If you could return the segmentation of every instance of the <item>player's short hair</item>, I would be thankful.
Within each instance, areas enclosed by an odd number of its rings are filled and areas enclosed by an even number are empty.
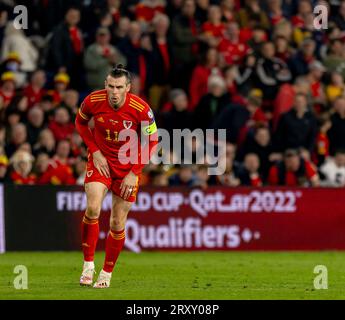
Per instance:
[[[129,71],[125,69],[124,65],[120,64],[117,64],[116,66],[112,68],[113,69],[109,72],[109,76],[113,77],[114,78],[119,78],[123,76],[125,76],[127,80],[127,84],[131,83],[131,75]]]

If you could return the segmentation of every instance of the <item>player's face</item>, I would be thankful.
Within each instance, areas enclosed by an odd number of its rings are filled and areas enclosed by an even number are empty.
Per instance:
[[[123,76],[119,78],[114,78],[110,76],[108,76],[105,82],[105,88],[107,91],[109,102],[112,107],[117,108],[121,107],[125,101],[127,93],[130,91],[130,85],[131,84],[127,83],[127,77]]]

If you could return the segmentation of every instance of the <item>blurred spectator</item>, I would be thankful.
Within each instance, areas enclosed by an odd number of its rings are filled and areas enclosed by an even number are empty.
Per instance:
[[[13,126],[9,143],[5,146],[6,153],[8,157],[12,157],[12,156],[21,144],[25,143],[27,140],[27,131],[26,126],[22,123],[18,123]]]
[[[114,33],[113,35],[114,41],[112,41],[116,44],[120,42],[126,38],[128,34],[130,26],[130,20],[128,17],[124,16],[122,18],[121,16],[118,22],[117,26],[118,27],[114,29]]]
[[[32,72],[37,69],[38,61],[39,56],[38,51],[31,41],[26,36],[23,30],[19,28],[15,28],[13,21],[9,21],[6,26],[5,32],[5,36],[3,40],[2,45],[1,61],[5,60],[11,52],[15,52],[18,56],[21,65],[20,67],[21,71],[26,72]]]
[[[305,22],[306,16],[310,14],[313,10],[310,0],[299,0],[298,3],[297,12],[291,19],[291,23],[293,27],[296,27],[301,28],[305,27]]]
[[[71,121],[70,116],[68,110],[64,107],[58,107],[55,111],[55,115],[53,120],[51,120],[49,124],[49,128],[52,132],[54,136],[54,138],[58,141],[68,138],[71,136],[74,130],[74,125]]]
[[[230,187],[234,187],[239,186],[241,182],[239,178],[240,167],[238,163],[234,161],[233,157],[226,156],[225,162],[226,166],[224,174],[216,176],[217,182],[217,184]]]
[[[1,64],[1,68],[2,72],[13,72],[15,76],[15,83],[17,88],[21,88],[22,87],[26,84],[27,78],[27,74],[21,70],[21,61],[18,53],[16,52],[10,52],[5,58]]]
[[[195,177],[192,166],[190,165],[180,165],[179,170],[177,173],[169,177],[169,186],[185,186],[189,187],[193,186],[193,185],[195,181]]]
[[[165,171],[158,169],[150,172],[150,185],[157,187],[165,187],[169,185],[169,180],[167,175]]]
[[[345,138],[344,140],[345,134],[345,97],[339,97],[334,101],[333,106],[334,112],[331,117],[331,121],[332,125],[328,132],[328,136],[330,144],[330,155],[334,155],[336,150],[341,149],[345,149]]]
[[[210,0],[195,0],[196,6],[195,17],[201,24],[205,22],[206,22],[208,15],[208,9],[210,5]]]
[[[28,109],[28,98],[19,93],[15,95],[12,99],[10,103],[5,111],[5,114],[7,118],[8,122],[12,127],[14,123],[22,122],[25,123],[26,121],[26,117]],[[13,116],[14,116],[16,120],[12,119],[9,119]]]
[[[4,73],[1,76],[0,97],[0,110],[6,108],[9,104],[14,96],[15,92],[16,84],[15,73],[9,71]]]
[[[40,133],[44,127],[44,112],[38,107],[34,107],[28,111],[28,120],[27,128],[28,136],[28,141],[32,147],[35,144],[38,139]]]
[[[80,10],[76,7],[71,7],[66,12],[64,21],[59,24],[53,31],[49,46],[48,60],[48,68],[54,72],[60,71],[61,72],[66,72],[72,76],[71,81],[72,87],[79,89],[83,86],[81,85],[82,67],[82,57],[84,46],[82,32],[78,27],[80,20]]]
[[[345,150],[337,150],[335,153],[334,158],[328,158],[326,162],[321,166],[320,171],[323,179],[321,182],[321,186],[334,187],[345,187]]]
[[[270,132],[267,126],[259,126],[255,131],[254,135],[248,135],[241,149],[239,150],[238,155],[239,160],[243,161],[245,155],[250,154],[256,154],[259,158],[260,164],[259,171],[265,181],[268,175],[269,169],[272,164],[270,160],[270,156],[273,151],[271,140]]]
[[[152,85],[149,92],[149,97],[151,108],[154,110],[158,110],[161,105],[167,100],[169,85],[171,78],[171,73],[172,67],[171,63],[172,53],[172,49],[171,44],[168,38],[168,30],[171,23],[167,15],[157,13],[152,22],[154,31],[151,33],[152,53],[152,59],[153,63],[152,68]]]
[[[233,65],[227,67],[223,69],[223,74],[226,85],[227,90],[230,95],[231,102],[234,103],[243,104],[243,106],[246,102],[244,97],[242,96],[240,91],[241,87],[239,84],[239,71],[237,66]]]
[[[275,48],[273,42],[267,42],[262,45],[261,52],[262,57],[258,59],[257,64],[256,71],[259,81],[259,87],[263,92],[264,98],[267,102],[269,106],[274,99],[277,93],[279,86],[280,85],[291,80],[291,74],[289,70],[287,65],[282,60],[275,57]]]
[[[241,185],[258,187],[263,185],[263,182],[259,172],[260,164],[260,160],[257,154],[253,153],[249,153],[245,155],[244,160],[243,166],[239,171],[239,178],[241,182]]]
[[[52,96],[53,103],[54,107],[61,103],[64,94],[69,85],[70,81],[70,78],[68,74],[63,72],[60,72],[55,75],[54,80],[54,88],[53,90],[49,90],[47,93]]]
[[[279,59],[280,59],[286,63],[288,63],[294,52],[289,43],[289,40],[282,36],[276,36],[274,40],[275,50],[276,48],[275,57]]]
[[[199,39],[205,42],[211,47],[216,47],[223,36],[223,35],[225,31],[225,25],[222,21],[222,15],[221,8],[217,5],[212,5],[208,7],[207,21],[202,24],[202,29],[201,27],[202,33]]]
[[[31,185],[36,183],[36,177],[35,175],[31,173],[32,167],[33,162],[34,160],[33,156],[29,153],[21,150],[14,153],[10,160],[10,163],[12,167],[12,169],[10,173],[10,178],[13,183],[18,184],[25,184]]]
[[[55,146],[56,142],[53,134],[51,130],[49,129],[45,129],[40,132],[37,142],[33,147],[33,153],[36,155],[40,153],[47,153],[51,158],[55,153]]]
[[[274,133],[277,128],[278,122],[282,114],[288,111],[292,108],[296,94],[301,93],[306,95],[310,94],[310,86],[304,77],[299,77],[295,79],[293,84],[286,83],[280,86],[280,88],[276,97],[273,104],[273,110],[272,127]]]
[[[226,92],[225,82],[223,78],[217,75],[214,75],[208,78],[208,93],[202,97],[199,102],[194,111],[195,123],[198,128],[205,129],[210,128],[214,118],[216,118],[222,111],[225,108],[230,105],[230,96],[228,92]]]
[[[345,88],[344,79],[340,73],[336,72],[332,72],[331,75],[330,83],[326,88],[326,97],[327,95],[328,102],[332,103],[337,97],[344,96],[345,90]]]
[[[104,88],[104,80],[109,72],[112,66],[119,63],[126,65],[126,60],[115,47],[110,44],[110,38],[111,38],[109,30],[106,28],[98,28],[96,35],[96,41],[92,44],[86,49],[84,59],[84,63],[86,71],[86,77],[88,88],[92,90],[98,90]]]
[[[340,39],[333,39],[335,40],[331,40],[328,55],[324,58],[323,62],[325,67],[331,72],[336,71],[342,74],[343,78],[345,77],[345,55],[344,44],[342,40]]]
[[[146,93],[146,89],[150,86],[152,79],[152,47],[150,39],[148,35],[142,32],[141,27],[139,23],[133,20],[130,24],[128,36],[118,43],[117,47],[121,52],[127,59],[127,69],[131,72],[139,76],[141,84],[140,91]]]
[[[239,35],[242,41],[242,42],[246,42],[251,49],[250,53],[256,52],[255,53],[259,52],[261,47],[264,42],[268,41],[268,35],[265,29],[262,28],[258,26],[256,26],[252,29],[250,29],[245,33],[249,35],[247,36],[246,34],[245,39],[241,38],[241,31]]]
[[[217,65],[218,61],[218,54],[217,50],[213,48],[209,48],[204,55],[203,61],[194,68],[190,82],[189,90],[190,102],[190,109],[192,112],[200,101],[201,97],[208,93],[208,82],[210,75],[220,75],[220,71]]]
[[[271,26],[274,26],[280,23],[285,20],[285,18],[283,14],[282,5],[282,1],[280,0],[267,0],[268,10],[268,15],[270,22]]]
[[[311,95],[313,104],[312,106],[315,112],[318,113],[324,109],[325,109],[326,101],[326,97],[323,85],[321,81],[322,77],[326,70],[322,63],[316,60],[309,65],[310,72],[306,75],[305,79],[309,82]]]
[[[237,0],[221,0],[220,3],[221,11],[222,15],[222,19],[226,22],[231,22],[235,21],[236,17],[235,18],[236,9],[236,5],[235,7],[236,1]]]
[[[237,18],[239,22],[241,28],[246,27],[250,28],[253,27],[253,22],[255,21],[257,26],[258,25],[267,30],[269,29],[270,25],[269,19],[268,18],[266,14],[262,9],[261,11],[260,5],[258,0],[245,0],[244,3],[244,7],[239,10]]]
[[[329,113],[325,113],[321,115],[320,115],[318,119],[319,125],[319,130],[316,139],[315,155],[313,156],[315,157],[314,162],[315,163],[319,166],[323,164],[325,160],[329,155],[329,143],[328,132],[332,125],[332,123],[330,119],[330,115]]]
[[[64,139],[57,142],[56,151],[56,152],[52,159],[58,164],[61,165],[69,165],[71,161],[70,157],[71,149],[70,142],[67,140]]]
[[[283,114],[280,118],[275,136],[275,151],[283,151],[290,148],[304,148],[310,152],[312,152],[315,144],[315,140],[317,132],[317,128],[316,119],[312,112],[308,110],[307,99],[305,95],[301,93],[299,93],[295,96],[293,108],[289,111]]]
[[[87,162],[86,159],[82,158],[83,157],[78,157],[75,162],[74,167],[74,174],[76,178],[76,182],[74,182],[78,185],[84,185],[84,183],[86,172],[86,166]]]
[[[78,91],[71,89],[65,91],[61,104],[62,106],[66,107],[71,115],[76,115],[79,107],[78,104],[79,99],[79,95]],[[74,119],[72,119],[72,122],[74,122]]]
[[[261,99],[254,96],[249,96],[248,100],[245,106],[234,104],[224,108],[214,119],[212,127],[218,129],[227,129],[227,141],[234,143],[242,142],[246,135],[250,127],[254,126],[263,120],[264,116],[260,108],[261,104]]]
[[[154,18],[154,16],[160,13],[164,13],[165,9],[165,1],[161,0],[143,0],[136,4],[135,8],[135,12],[136,20],[141,21],[148,23],[152,21]]]
[[[224,37],[220,41],[217,47],[217,49],[224,60],[228,65],[235,64],[240,64],[243,60],[245,56],[249,53],[249,48],[247,44],[240,40],[240,31],[239,26],[236,22],[232,22],[228,24],[224,33]]]
[[[42,100],[42,97],[45,95],[46,91],[44,87],[46,83],[46,75],[44,71],[45,70],[38,69],[32,73],[29,84],[24,88],[24,94],[28,99],[28,107],[31,108]]]
[[[37,183],[40,184],[64,185],[74,185],[76,182],[75,178],[74,178],[72,169],[68,166],[55,161],[51,161],[46,153],[40,153],[37,157],[36,165],[37,175],[38,173]]]
[[[114,23],[119,23],[119,22],[121,18],[121,0],[107,0],[107,8],[113,19]]]
[[[339,8],[335,14],[329,18],[343,31],[345,31],[345,0],[341,1],[340,2]]]
[[[294,78],[298,77],[298,76],[307,74],[309,70],[309,66],[315,59],[315,53],[316,45],[314,40],[306,38],[301,45],[301,48],[297,50],[297,51],[287,62]]]
[[[170,133],[171,138],[173,138],[173,129],[181,129],[188,128],[193,129],[191,128],[192,122],[192,114],[188,110],[188,98],[185,92],[181,89],[173,89],[170,94],[170,99],[172,103],[172,107],[170,111],[162,113],[161,118],[162,122],[162,126]]]
[[[216,183],[216,181],[215,176],[210,176],[208,173],[208,165],[199,165],[196,169],[196,178],[193,185],[195,187],[199,187],[203,189],[206,189],[208,186],[217,184]]]
[[[274,185],[301,186],[319,186],[319,177],[317,171],[315,167],[312,163],[308,161],[303,159],[299,154],[297,150],[293,149],[289,149],[284,152],[284,159],[271,167],[269,174],[268,181],[270,185]]]
[[[195,17],[195,0],[185,0],[183,2],[180,14],[176,15],[172,21],[171,32],[173,47],[173,57],[174,73],[172,83],[174,87],[180,87],[187,91],[192,71],[195,65],[195,58],[198,53],[198,42],[199,24]]]

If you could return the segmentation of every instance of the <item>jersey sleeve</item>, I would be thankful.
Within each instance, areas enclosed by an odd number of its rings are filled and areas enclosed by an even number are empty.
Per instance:
[[[150,136],[156,134],[157,132],[157,128],[154,115],[153,112],[150,107],[147,107],[147,109],[143,111],[140,115],[141,115],[140,119],[141,123],[141,128],[142,134],[146,136]]]
[[[82,103],[78,111],[78,116],[83,120],[88,122],[92,117],[90,102],[88,97],[86,97]]]
[[[155,150],[158,143],[158,131],[155,120],[153,112],[148,105],[140,114],[140,121],[139,128],[141,128],[141,134],[149,139],[139,142],[143,145],[142,151],[139,155],[138,164],[134,164],[131,170],[134,174],[139,175],[144,167],[149,161],[152,155]]]
[[[81,105],[79,109],[76,117],[75,124],[77,130],[84,142],[87,146],[90,152],[93,153],[99,150],[99,148],[96,143],[93,135],[90,128],[89,128],[88,124],[93,115],[92,115],[90,102],[89,102],[88,98],[89,97],[85,98]]]

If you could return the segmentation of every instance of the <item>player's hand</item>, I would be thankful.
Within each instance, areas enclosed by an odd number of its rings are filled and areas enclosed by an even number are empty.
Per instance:
[[[137,175],[130,171],[125,177],[122,182],[120,188],[121,192],[120,195],[124,200],[128,199],[136,186],[137,182]]]
[[[92,154],[93,160],[94,165],[101,175],[101,176],[105,176],[107,178],[111,177],[110,176],[110,172],[108,164],[106,159],[103,155],[100,150],[98,150]]]

